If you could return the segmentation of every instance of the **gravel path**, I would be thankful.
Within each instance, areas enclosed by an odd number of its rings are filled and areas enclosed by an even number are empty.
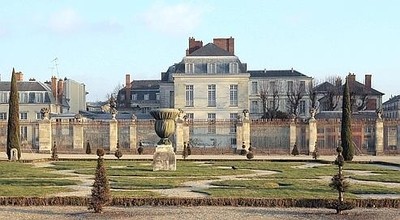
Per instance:
[[[20,220],[24,219],[36,220],[49,219],[66,220],[87,219],[91,220],[128,219],[144,219],[142,220],[153,219],[162,220],[166,219],[171,220],[175,219],[194,220],[212,220],[216,219],[221,220],[250,219],[256,220],[261,219],[276,220],[274,219],[285,220],[315,220],[319,219],[328,220],[372,220],[381,219],[400,220],[400,209],[357,209],[346,211],[341,215],[336,215],[334,210],[322,209],[288,208],[264,208],[242,207],[149,207],[151,206],[126,208],[122,207],[104,207],[104,213],[97,214],[87,210],[86,207],[64,206],[46,206],[42,207],[38,206],[25,207],[7,206],[0,206],[0,219],[7,219]]]

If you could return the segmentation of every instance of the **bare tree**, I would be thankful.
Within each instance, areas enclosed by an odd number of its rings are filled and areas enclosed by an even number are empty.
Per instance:
[[[113,95],[113,97],[117,97],[120,90],[124,88],[123,84],[118,83],[113,89],[113,90],[106,94],[106,100],[109,100]]]
[[[319,107],[319,103],[318,100],[316,86],[317,88],[317,82],[314,80],[313,80],[309,83],[308,94],[310,98],[310,108],[314,110],[315,111],[317,111]]]
[[[268,119],[266,118],[272,119],[276,117],[278,109],[279,109],[279,90],[280,86],[279,86],[277,81],[263,81],[260,85],[259,95],[262,103],[262,107],[263,113],[262,118],[264,119]],[[268,103],[269,99],[270,101],[269,106]]]
[[[327,78],[326,82],[330,83],[332,85],[328,87],[327,88],[327,89],[325,97],[326,98],[325,102],[325,106],[326,110],[331,111],[337,110],[336,109],[339,103],[341,95],[342,81],[341,77],[337,76],[331,76]]]
[[[262,117],[263,119],[267,118],[267,109],[268,93],[268,85],[264,80],[264,82],[260,84],[260,87],[259,94],[262,104],[262,109],[263,113]]]
[[[303,85],[299,82],[293,84],[293,88],[288,88],[287,94],[288,100],[288,113],[296,116],[296,118],[299,112],[298,110],[300,103],[300,101],[306,93],[305,89],[305,85]]]
[[[276,118],[277,112],[279,108],[279,91],[277,87],[276,87],[272,89],[272,98],[271,105],[268,109],[268,114],[270,119]]]

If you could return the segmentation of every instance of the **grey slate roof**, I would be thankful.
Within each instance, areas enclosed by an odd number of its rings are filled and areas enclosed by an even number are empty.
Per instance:
[[[295,70],[249,70],[248,72],[250,73],[250,77],[291,77],[295,76],[300,77],[298,76],[305,77],[309,77]]]
[[[20,82],[17,82],[18,91],[51,91],[49,87],[37,81],[24,81]],[[1,81],[0,84],[0,91],[10,91],[11,82]]]
[[[134,89],[159,89],[159,85],[161,81],[159,80],[133,80],[131,83],[131,88]]]
[[[204,46],[198,49],[192,53],[186,56],[234,56],[234,55],[227,51],[219,47],[212,43],[209,43]]]
[[[358,95],[366,94],[369,95],[374,95],[381,96],[385,94],[372,88],[366,88],[365,85],[357,81],[354,81],[349,83],[349,87],[351,91]],[[317,92],[326,92],[332,88],[335,87],[334,85],[328,82],[325,82],[319,85],[315,88]],[[342,91],[343,87],[343,85],[340,85],[337,89],[339,90],[337,91]]]
[[[340,111],[323,111],[316,114],[315,117],[317,120],[330,119],[341,119],[342,117],[342,112]],[[376,119],[377,117],[377,115],[375,111],[360,111],[352,114],[352,118],[357,119]]]
[[[389,104],[394,103],[400,100],[400,95],[396,95],[398,96],[391,97],[390,99],[383,103],[383,105],[385,105]]]

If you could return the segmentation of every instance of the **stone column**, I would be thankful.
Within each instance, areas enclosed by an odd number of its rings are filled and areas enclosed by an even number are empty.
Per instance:
[[[315,146],[317,139],[317,122],[315,118],[310,118],[309,121],[309,146],[308,153],[310,154],[315,151]]]
[[[114,118],[110,120],[109,125],[109,142],[110,152],[115,152],[118,140],[118,123],[116,119]]]
[[[384,153],[384,128],[383,119],[378,117],[376,120],[375,125],[375,154],[376,156],[381,155]]]
[[[84,147],[84,138],[83,125],[81,121],[78,121],[73,124],[73,149],[83,149]]]
[[[296,124],[293,119],[290,123],[289,128],[289,155],[292,152],[293,148],[294,144],[295,145],[297,141],[297,131]]]
[[[137,123],[136,119],[132,119],[132,121],[129,127],[129,134],[130,146],[129,144],[130,149],[136,149],[137,147]]]
[[[243,136],[243,123],[244,122],[240,121],[236,124],[236,144],[237,150],[240,150],[242,148]]]
[[[180,118],[179,117],[176,121],[175,139],[175,144],[176,150],[174,151],[178,152],[182,152],[183,151],[183,147],[184,143],[185,142],[188,140],[184,139],[184,134],[183,127],[184,121]]]
[[[44,153],[49,153],[51,152],[52,144],[52,133],[51,122],[48,118],[44,118],[43,120],[39,122],[39,152]]]

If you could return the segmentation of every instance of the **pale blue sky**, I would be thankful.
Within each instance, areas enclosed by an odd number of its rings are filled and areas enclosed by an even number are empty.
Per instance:
[[[235,37],[235,52],[242,62],[247,63],[250,70],[263,69],[288,69],[293,68],[320,81],[331,75],[345,76],[350,72],[355,72],[358,81],[363,82],[365,73],[373,73],[372,82],[374,88],[385,93],[384,100],[399,93],[400,75],[400,0],[290,0],[215,1],[207,0],[179,1],[139,1],[123,0],[103,1],[81,0],[72,1],[50,0],[0,0],[0,68],[1,80],[9,81],[12,68],[23,72],[25,79],[34,78],[41,81],[49,80],[56,72],[50,68],[54,66],[53,59],[57,57],[59,77],[67,77],[86,84],[90,101],[104,100],[107,93],[111,92],[117,84],[124,84],[125,73],[131,73],[131,79],[159,79],[161,71],[166,71],[169,66],[181,60],[188,46],[188,38],[193,37],[206,43],[211,42],[214,37]]]

